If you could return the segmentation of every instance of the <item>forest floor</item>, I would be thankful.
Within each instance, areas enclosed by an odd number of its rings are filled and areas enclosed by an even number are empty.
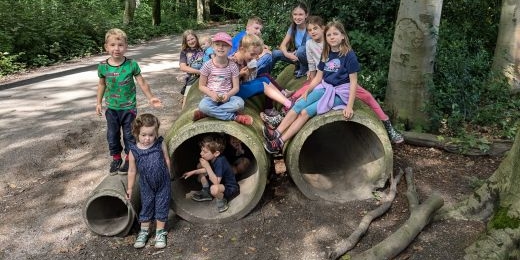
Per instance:
[[[96,188],[106,174],[109,161],[105,137],[106,121],[94,115],[96,74],[91,58],[76,61],[65,66],[55,66],[4,80],[5,85],[0,85],[0,177],[0,259],[323,259],[327,250],[339,239],[348,237],[365,214],[379,205],[376,199],[338,204],[306,199],[286,172],[271,173],[263,197],[255,208],[241,220],[227,224],[193,224],[175,216],[169,224],[168,246],[160,251],[149,245],[141,250],[132,248],[136,233],[123,237],[101,237],[89,231],[82,219],[81,212],[89,193]],[[490,156],[467,156],[450,153],[433,148],[404,145],[394,146],[394,172],[409,166],[413,169],[419,198],[422,202],[434,192],[440,193],[447,207],[464,199],[497,168],[502,158]],[[485,228],[485,223],[477,221],[443,220],[429,224],[396,259],[462,259],[465,248],[473,242]],[[180,86],[174,78],[180,73],[170,67],[163,69],[157,67],[161,61],[139,58],[143,70],[143,74],[153,88],[154,93],[162,99],[165,108],[157,110],[148,107],[141,92],[138,98],[140,112],[152,112],[161,119],[161,134],[165,133],[180,113]],[[366,234],[352,252],[361,252],[380,242],[401,226],[410,216],[405,194],[407,186],[403,178],[398,187],[398,193],[389,211],[373,222]],[[164,60],[178,60],[180,34],[132,47],[136,51],[155,48],[166,42],[173,42],[160,58]],[[50,72],[60,73],[71,66],[83,67],[91,80],[80,89],[81,82],[72,84],[73,80],[81,80],[79,76],[69,73],[57,74],[53,80],[42,77]],[[43,87],[39,82],[54,80],[66,76],[64,87],[76,86],[75,93],[82,97],[68,100],[69,95],[59,95],[64,91],[56,81],[48,82],[53,87]],[[213,33],[226,27],[200,31],[201,35]]]

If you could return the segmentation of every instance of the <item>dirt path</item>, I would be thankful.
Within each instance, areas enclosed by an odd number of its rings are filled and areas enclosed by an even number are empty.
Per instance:
[[[0,259],[127,259],[131,258],[192,259],[323,259],[326,248],[339,238],[348,236],[365,212],[377,206],[375,200],[338,204],[310,201],[300,193],[287,175],[272,176],[260,203],[247,217],[232,224],[210,225],[194,225],[176,217],[171,226],[167,248],[159,251],[149,247],[138,251],[131,247],[135,235],[122,238],[96,236],[88,230],[82,219],[81,210],[88,195],[101,181],[106,174],[110,160],[105,138],[106,126],[105,119],[94,115],[97,76],[94,65],[105,56],[79,60],[75,63],[44,69],[0,85],[0,194]],[[417,174],[417,187],[422,200],[434,190],[441,192],[447,204],[451,205],[468,194],[480,179],[487,178],[497,166],[500,158],[459,156],[432,149],[404,145],[396,148],[394,157],[395,167],[412,166]],[[147,106],[142,94],[138,92],[139,113],[152,112],[160,118],[162,124],[161,133],[165,132],[179,114],[180,86],[175,79],[178,74],[178,56],[180,49],[180,35],[175,35],[130,48],[128,56],[137,58],[145,77],[153,88],[153,92],[163,100],[164,108],[158,111]],[[459,259],[463,254],[463,250],[484,228],[483,222],[445,221],[430,225],[398,259]],[[400,226],[408,218],[407,203],[403,192],[407,187],[400,183],[398,198],[389,213],[374,223],[355,251],[361,251],[379,242]],[[221,30],[230,30],[230,26],[201,31],[202,35]]]

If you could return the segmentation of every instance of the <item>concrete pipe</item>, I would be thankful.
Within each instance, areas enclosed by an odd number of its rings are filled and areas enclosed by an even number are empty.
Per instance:
[[[287,145],[284,151],[286,166],[291,177],[301,192],[307,197],[314,200],[321,199],[336,202],[343,202],[370,198],[375,188],[384,186],[393,169],[393,153],[391,144],[383,125],[370,108],[357,99],[354,106],[355,116],[350,120],[345,120],[341,111],[333,111],[315,117],[308,121],[298,133]],[[299,89],[305,80],[292,78],[293,65],[286,68],[277,79],[278,83],[292,90]]]
[[[91,193],[83,209],[83,217],[86,224],[93,233],[104,236],[123,236],[127,235],[136,220],[136,211],[139,206],[139,192],[138,188],[133,191],[132,199],[130,203],[126,198],[127,175],[115,175],[113,176],[106,176],[104,180]]]
[[[263,95],[246,102],[245,114],[251,115],[254,119],[254,125],[246,126],[230,121],[222,121],[212,118],[204,118],[196,122],[192,121],[193,114],[197,107],[202,95],[195,84],[189,92],[185,107],[178,118],[169,130],[165,138],[172,164],[172,175],[174,179],[172,183],[173,210],[182,218],[193,223],[223,223],[237,220],[245,216],[257,205],[263,194],[265,187],[268,173],[271,167],[270,160],[263,148],[263,137],[261,133],[262,122],[259,116],[259,110],[262,105]],[[236,176],[240,187],[240,195],[229,202],[229,209],[221,214],[217,212],[215,200],[208,202],[196,202],[191,199],[193,192],[202,189],[195,176],[185,179],[179,178],[183,173],[195,169],[200,157],[200,150],[199,143],[204,136],[213,133],[219,133],[238,138],[252,153],[255,158],[250,158],[252,163],[247,172]]]

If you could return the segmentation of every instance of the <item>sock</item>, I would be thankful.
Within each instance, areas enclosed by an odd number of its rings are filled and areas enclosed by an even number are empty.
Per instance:
[[[292,103],[288,98],[284,103],[284,107],[288,109],[289,111],[290,107],[291,109]]]
[[[121,160],[122,156],[121,158],[121,154],[113,154],[115,155],[111,155],[113,156],[113,160]]]

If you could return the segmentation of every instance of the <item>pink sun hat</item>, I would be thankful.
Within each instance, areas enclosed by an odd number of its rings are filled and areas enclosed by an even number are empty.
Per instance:
[[[212,41],[215,42],[219,41],[227,43],[230,46],[232,46],[232,39],[230,35],[224,32],[218,32],[213,36]]]

